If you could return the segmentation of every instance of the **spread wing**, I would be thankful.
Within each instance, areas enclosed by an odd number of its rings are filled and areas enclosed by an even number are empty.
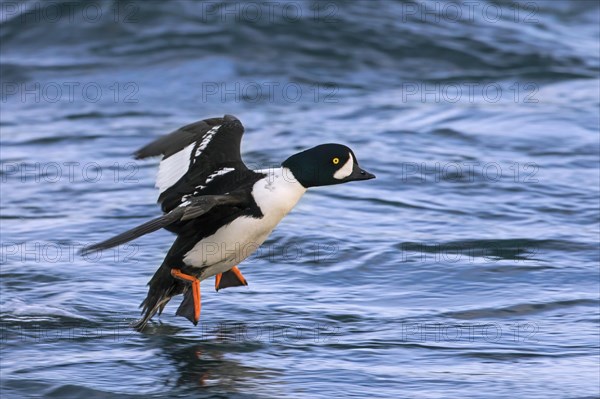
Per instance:
[[[225,115],[224,117],[207,119],[187,125],[150,143],[135,153],[136,160],[154,156],[162,156],[156,184],[160,191],[159,200],[164,214],[125,232],[102,242],[84,248],[82,252],[87,253],[120,245],[163,228],[178,234],[194,234],[199,237],[214,233],[219,226],[241,215],[261,216],[260,211],[249,193],[256,182],[265,175],[249,170],[241,160],[240,145],[244,129],[240,121],[235,116]]]
[[[126,243],[142,236],[177,223],[189,221],[200,217],[209,213],[214,207],[220,207],[236,209],[236,207],[245,207],[246,197],[243,193],[233,193],[226,195],[207,195],[190,199],[186,203],[159,217],[151,220],[125,232],[104,241],[86,247],[82,250],[82,254],[110,248]]]
[[[170,212],[184,202],[194,196],[224,194],[236,188],[248,173],[251,173],[241,159],[240,146],[244,128],[240,121],[232,115],[226,115],[221,118],[210,118],[187,125],[146,145],[134,154],[137,160],[154,156],[162,156],[157,177],[156,186],[160,192],[158,201],[161,205],[163,212]]]

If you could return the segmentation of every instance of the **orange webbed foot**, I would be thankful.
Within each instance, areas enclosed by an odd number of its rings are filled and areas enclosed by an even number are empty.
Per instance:
[[[245,278],[237,266],[235,266],[227,272],[217,274],[215,277],[215,290],[218,291],[221,289],[230,287],[239,286],[247,286],[248,284]]]
[[[179,269],[171,269],[171,275],[175,278],[191,283],[191,304],[189,294],[186,293],[184,300],[178,309],[176,314],[188,318],[195,326],[198,322],[200,317],[201,303],[200,280],[193,276],[184,273]]]

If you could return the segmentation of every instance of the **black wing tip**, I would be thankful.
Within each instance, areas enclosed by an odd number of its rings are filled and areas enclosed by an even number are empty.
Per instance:
[[[235,117],[236,116],[229,115],[225,115],[223,119],[223,123],[222,124],[224,128],[230,130],[228,131],[234,132],[238,134],[243,134],[244,130],[245,130],[243,125],[240,120]]]
[[[153,156],[157,156],[162,154],[150,154],[145,151],[145,147],[144,147],[140,149],[131,154],[135,160],[140,160]]]
[[[135,160],[140,160],[151,157],[162,155],[161,152],[156,150],[155,145],[156,141],[154,141],[149,144],[145,145],[144,147],[140,148],[131,154]]]
[[[204,123],[209,126],[213,126],[226,123],[233,126],[239,125],[243,132],[243,126],[240,120],[235,116],[230,114],[226,114],[221,118],[209,118],[194,122],[177,129],[180,130],[196,125],[200,123]],[[132,154],[132,157],[136,160],[141,160],[146,158],[164,155],[162,147],[156,146],[156,142],[164,139],[164,135],[151,143],[139,149]]]
[[[104,249],[101,245],[95,244],[93,244],[82,248],[78,253],[81,256],[86,256],[90,254],[98,251]]]
[[[117,236],[110,239],[83,247],[78,253],[79,255],[84,257],[93,253],[102,251],[104,250],[113,248],[126,242],[115,241],[115,237],[116,238],[120,236]]]

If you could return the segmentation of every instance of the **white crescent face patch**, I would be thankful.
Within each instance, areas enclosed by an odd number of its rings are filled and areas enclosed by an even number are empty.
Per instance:
[[[339,180],[343,179],[347,177],[353,172],[354,160],[351,153],[349,153],[349,157],[346,163],[334,173],[333,177]]]

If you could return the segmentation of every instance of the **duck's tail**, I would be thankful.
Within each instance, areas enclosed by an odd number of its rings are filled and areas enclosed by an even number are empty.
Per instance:
[[[173,296],[183,293],[185,286],[182,282],[174,278],[171,273],[171,269],[163,263],[156,272],[148,284],[149,288],[148,294],[146,298],[141,304],[143,317],[139,320],[132,324],[132,327],[139,331],[143,331],[149,320],[158,312],[159,316],[166,305]]]

